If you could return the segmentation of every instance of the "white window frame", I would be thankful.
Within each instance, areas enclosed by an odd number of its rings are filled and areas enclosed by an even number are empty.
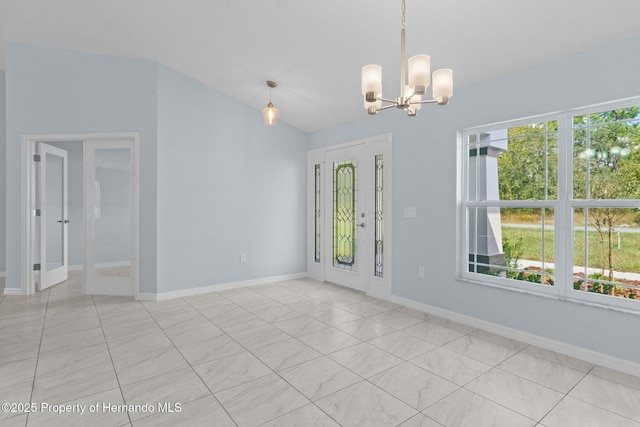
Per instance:
[[[461,280],[489,286],[591,305],[636,313],[640,312],[640,301],[632,300],[573,289],[573,239],[573,208],[622,207],[640,207],[640,199],[600,200],[573,200],[573,117],[581,115],[635,106],[640,106],[640,96],[623,100],[599,104],[561,112],[536,116],[465,129],[458,132],[458,151],[457,155],[458,177],[458,212],[458,227],[457,276]],[[472,202],[468,200],[469,164],[469,153],[467,143],[469,135],[554,120],[558,121],[558,190],[557,199],[545,200],[524,200],[508,201],[496,200]],[[554,286],[537,284],[478,273],[468,271],[469,257],[469,227],[466,210],[471,207],[551,208],[554,212]]]

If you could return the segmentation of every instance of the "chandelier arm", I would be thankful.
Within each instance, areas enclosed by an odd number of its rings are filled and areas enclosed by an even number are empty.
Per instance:
[[[437,103],[438,101],[434,99],[430,99],[432,100],[425,100],[418,102],[410,102],[411,105],[418,104],[424,104]]]
[[[392,104],[377,108],[376,112],[377,111],[380,111],[396,107],[396,103]]]
[[[394,104],[397,102],[395,101],[397,100],[384,98],[378,97],[375,99],[377,100]]]

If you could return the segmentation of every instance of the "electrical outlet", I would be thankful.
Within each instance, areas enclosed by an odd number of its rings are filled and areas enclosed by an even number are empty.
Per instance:
[[[415,218],[416,216],[416,207],[404,207],[404,217],[407,218]]]
[[[247,262],[247,254],[245,253],[241,253],[240,256],[240,262],[242,263]]]
[[[421,278],[425,278],[425,267],[422,267],[422,266],[418,268],[418,277]]]

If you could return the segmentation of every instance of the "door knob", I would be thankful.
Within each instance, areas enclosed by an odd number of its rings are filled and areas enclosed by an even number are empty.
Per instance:
[[[63,222],[63,220],[59,220],[56,222],[61,223],[65,222],[64,223],[64,224],[68,224],[69,222],[70,221],[65,219]]]
[[[365,228],[365,224],[364,222],[360,224],[357,224],[358,228],[359,227]]]

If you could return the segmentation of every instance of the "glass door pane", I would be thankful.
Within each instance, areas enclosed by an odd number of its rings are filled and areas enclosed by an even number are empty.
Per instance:
[[[45,177],[46,183],[45,206],[42,208],[46,210],[45,222],[46,220],[46,264],[42,267],[49,271],[64,265],[64,221],[65,217],[63,200],[64,192],[64,178],[63,173],[64,159],[51,153],[44,153],[46,165]]]

